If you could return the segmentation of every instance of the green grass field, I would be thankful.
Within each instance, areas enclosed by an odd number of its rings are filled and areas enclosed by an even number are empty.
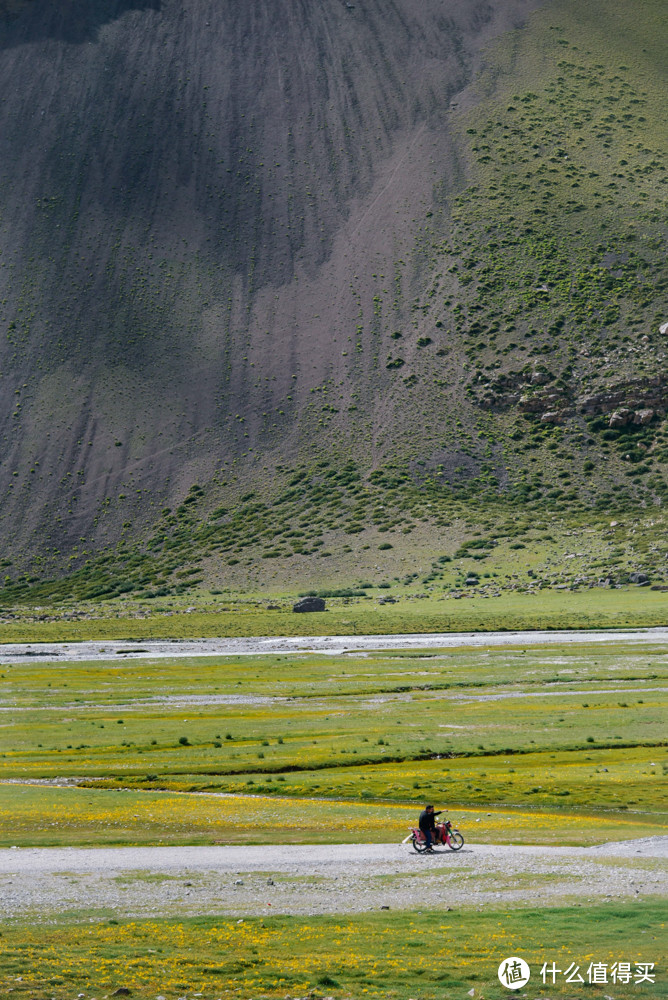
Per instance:
[[[0,987],[6,996],[65,1000],[78,995],[107,997],[123,986],[142,1000],[202,996],[211,1000],[225,996],[283,998],[300,997],[390,997],[400,999],[442,1000],[470,995],[493,1000],[509,995],[496,978],[498,966],[507,957],[518,955],[530,963],[532,976],[526,995],[572,1000],[574,995],[650,998],[666,996],[666,904],[656,901],[581,907],[415,912],[300,918],[288,916],[233,920],[222,917],[170,920],[84,922],[82,918],[55,926],[10,924],[3,930]],[[563,974],[574,963],[585,980],[591,963],[601,963],[609,969],[618,962],[629,962],[632,973],[631,985],[580,986],[576,995]],[[634,973],[638,962],[656,965],[656,983],[636,983]],[[541,971],[544,962],[563,971],[543,987]]]
[[[431,587],[408,590],[395,583],[385,589],[369,588],[369,598],[329,598],[324,613],[296,614],[291,611],[296,594],[214,595],[204,591],[155,603],[136,601],[115,601],[98,605],[66,605],[61,608],[16,609],[16,619],[6,619],[0,627],[0,640],[4,643],[103,640],[175,639],[213,637],[344,635],[513,630],[628,628],[662,626],[668,621],[668,593],[647,588],[595,589],[580,592],[545,590],[487,596],[468,588],[459,598]],[[390,595],[397,603],[379,603]]]
[[[308,654],[94,662],[71,664],[24,662],[2,668],[0,695],[4,709],[0,763],[0,787],[0,844],[84,843],[235,842],[249,834],[237,821],[251,803],[253,837],[269,824],[288,840],[400,840],[422,802],[432,799],[476,823],[475,836],[483,840],[589,843],[658,832],[666,818],[666,649],[660,645],[628,645],[612,642],[388,652],[335,656]],[[86,788],[58,788],[44,783],[66,779]]]
[[[399,843],[416,823],[421,803],[358,802],[348,800],[257,795],[233,795],[220,797],[212,793],[184,793],[44,787],[16,784],[0,786],[0,847],[111,846],[188,844],[345,843]],[[530,805],[512,808],[448,806],[448,815],[467,840],[477,843],[587,845],[666,833],[665,815],[643,811],[613,812],[591,808],[551,810]]]

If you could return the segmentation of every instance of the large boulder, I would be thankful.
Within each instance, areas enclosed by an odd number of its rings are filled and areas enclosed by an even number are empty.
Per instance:
[[[325,602],[324,599],[316,597],[305,597],[293,605],[293,612],[301,613],[312,612],[320,612],[326,610]]]
[[[548,383],[552,380],[552,376],[546,372],[537,371],[531,374],[530,381],[531,385],[544,385]]]
[[[634,584],[643,585],[647,584],[649,582],[649,578],[646,573],[638,572],[632,572],[629,576],[629,581]]]
[[[634,412],[627,408],[620,408],[611,414],[609,420],[609,426],[612,428],[621,428],[631,423],[634,418]]]

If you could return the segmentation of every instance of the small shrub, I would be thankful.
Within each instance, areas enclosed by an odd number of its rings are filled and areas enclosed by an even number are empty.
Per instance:
[[[340,983],[336,980],[327,974],[320,976],[317,980],[317,984],[321,986],[337,988],[340,987]]]

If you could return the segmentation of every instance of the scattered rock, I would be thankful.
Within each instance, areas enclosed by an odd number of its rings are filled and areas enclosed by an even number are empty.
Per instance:
[[[666,322],[661,325],[659,329],[660,334],[664,335],[668,333],[668,322]]]
[[[519,409],[524,412],[555,412],[568,406],[570,401],[563,394],[554,392],[548,392],[544,390],[540,390],[534,393],[526,393],[520,397],[518,405]]]
[[[649,577],[645,573],[639,572],[632,572],[629,576],[629,582],[636,584],[645,584],[649,582]]]
[[[131,990],[126,987],[119,987],[116,991],[111,994],[111,996],[131,996]]]
[[[465,585],[470,586],[477,586],[479,583],[479,579],[476,577],[467,577],[465,581]]]
[[[390,910],[390,906],[388,905],[383,905],[379,908],[382,910],[386,910],[386,911]]]
[[[519,409],[525,412],[535,412],[541,409],[544,403],[543,398],[532,394],[524,393],[519,400]]]
[[[612,413],[609,418],[609,426],[612,428],[620,428],[626,426],[633,421],[635,415],[632,410],[625,408],[620,408]]]
[[[654,410],[649,408],[636,411],[634,415],[633,422],[634,424],[643,426],[649,424],[655,415]]]
[[[244,885],[244,881],[242,879],[238,879],[233,883],[236,885]]]
[[[531,376],[530,381],[532,385],[542,385],[546,384],[551,380],[551,376],[544,372],[534,372]]]
[[[609,415],[617,406],[635,410],[652,407],[656,413],[668,405],[668,385],[665,375],[626,380],[612,385],[594,394],[580,397],[577,401],[577,408],[580,413],[587,415]]]
[[[325,611],[326,608],[324,599],[315,597],[307,597],[302,599],[293,605],[293,612],[300,613]]]
[[[269,878],[268,880],[267,878],[267,885],[273,885],[275,884],[273,879]]]
[[[542,414],[540,419],[542,423],[562,424],[566,415],[564,411],[549,411]]]

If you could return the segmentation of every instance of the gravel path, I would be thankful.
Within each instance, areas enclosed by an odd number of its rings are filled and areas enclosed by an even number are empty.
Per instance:
[[[0,890],[5,917],[52,919],[56,913],[87,911],[121,918],[164,915],[226,914],[240,916],[274,913],[304,914],[360,912],[387,907],[394,909],[472,905],[487,906],[591,901],[605,897],[623,899],[665,894],[668,889],[668,837],[657,837],[587,848],[528,846],[466,845],[458,854],[449,851],[431,856],[416,855],[408,845],[349,845],[119,848],[105,849],[0,849]]]
[[[27,658],[68,662],[98,660],[113,657],[137,658],[188,657],[197,656],[279,654],[302,652],[317,652],[335,654],[359,651],[493,646],[523,644],[528,645],[545,644],[619,642],[630,643],[668,643],[668,627],[657,627],[648,629],[580,631],[524,631],[404,634],[367,636],[303,637],[261,637],[178,640],[114,641],[55,643],[9,643],[0,645],[0,665],[23,661]]]

